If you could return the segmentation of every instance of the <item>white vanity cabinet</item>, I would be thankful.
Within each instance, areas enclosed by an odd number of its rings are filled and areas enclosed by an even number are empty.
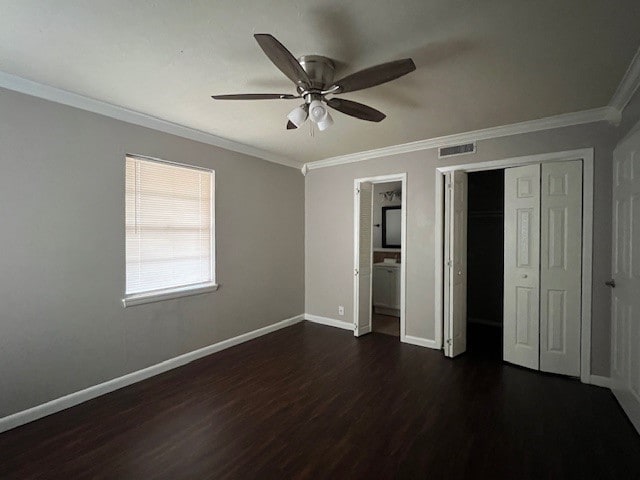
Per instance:
[[[377,313],[389,315],[399,316],[400,308],[400,264],[377,263],[373,265],[373,305]]]

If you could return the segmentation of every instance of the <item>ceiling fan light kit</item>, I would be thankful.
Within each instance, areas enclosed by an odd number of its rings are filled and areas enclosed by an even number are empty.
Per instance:
[[[334,123],[327,106],[348,115],[356,118],[373,122],[381,122],[387,115],[364,104],[336,97],[327,98],[328,95],[335,95],[369,88],[393,80],[416,70],[414,62],[409,58],[385,63],[359,71],[334,82],[335,64],[331,59],[318,55],[307,55],[297,59],[271,34],[254,34],[255,39],[274,65],[295,84],[297,95],[285,94],[247,94],[215,95],[211,97],[216,100],[229,100],[304,99],[304,104],[293,109],[287,116],[288,120],[286,128],[290,130],[299,128],[308,118],[315,123],[320,131],[324,131]]]

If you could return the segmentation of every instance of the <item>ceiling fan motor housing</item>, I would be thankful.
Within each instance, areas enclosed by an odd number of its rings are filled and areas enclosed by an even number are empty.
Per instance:
[[[299,58],[298,61],[308,76],[311,81],[310,89],[317,90],[322,90],[332,85],[333,83],[335,72],[335,64],[330,58],[318,55],[307,55]]]

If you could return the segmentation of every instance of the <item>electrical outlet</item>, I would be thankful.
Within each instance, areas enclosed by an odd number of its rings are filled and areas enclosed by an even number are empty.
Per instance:
[[[344,307],[342,306],[338,306],[338,314],[341,316],[345,315],[344,314]]]

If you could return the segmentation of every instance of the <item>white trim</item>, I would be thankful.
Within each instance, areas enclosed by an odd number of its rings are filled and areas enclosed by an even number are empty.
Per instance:
[[[589,384],[591,359],[592,281],[593,235],[593,204],[594,184],[593,180],[594,158],[593,148],[586,148],[568,151],[556,152],[490,161],[449,166],[436,168],[436,181],[443,181],[442,177],[448,172],[459,170],[470,172],[503,168],[529,164],[579,160],[583,160],[583,241],[582,264],[582,311],[581,334],[581,381]],[[436,259],[441,262],[436,267],[436,275],[443,269],[443,258],[441,252],[444,247],[444,226],[441,218],[435,226]],[[436,276],[435,296],[435,310],[440,316],[443,309],[443,303],[442,293],[444,286],[442,276]],[[435,201],[436,216],[445,207],[441,189],[436,182],[436,196]],[[438,333],[438,324],[448,321],[443,317],[436,317],[436,333]],[[437,341],[442,342],[442,327]]]
[[[401,255],[400,268],[401,282],[400,309],[400,332],[401,342],[406,334],[406,266],[407,244],[407,200],[408,196],[407,191],[407,185],[408,177],[406,172],[354,179],[354,269],[358,268],[358,225],[359,219],[356,214],[359,208],[358,198],[355,193],[358,189],[360,184],[364,182],[370,182],[374,184],[385,183],[391,181],[402,181],[401,192],[402,197],[401,202],[401,246],[400,251]],[[357,308],[355,308],[355,304],[358,300],[357,294],[358,290],[358,277],[354,275],[354,289],[353,293],[354,305],[354,331],[357,324]]]
[[[344,321],[305,313],[303,316],[305,320],[315,323],[338,328],[353,331],[354,329],[354,324]]]
[[[333,157],[318,161],[310,162],[305,164],[305,171],[315,169],[369,160],[375,158],[458,144],[503,137],[596,122],[605,121],[617,125],[621,120],[621,112],[610,106],[597,108],[518,123],[428,139],[392,146]]]
[[[434,301],[435,335],[435,341],[438,349],[442,348],[444,340],[443,329],[444,325],[443,321],[444,317],[444,287],[445,283],[444,278],[444,251],[445,245],[438,240],[444,238],[445,219],[444,216],[444,197],[445,177],[436,172],[435,177],[435,193],[436,199],[440,199],[440,208],[437,201],[435,205],[435,223],[434,227],[435,241],[435,252],[434,257],[436,262],[435,269],[435,296]]]
[[[581,379],[582,383],[588,383],[591,376],[591,353],[592,333],[591,329],[592,307],[593,252],[594,180],[594,154],[592,148],[582,154],[583,164],[583,217],[582,221],[583,229],[582,284],[582,302],[581,309],[582,313],[581,336]]]
[[[0,71],[0,87],[76,108],[95,113],[129,123],[226,149],[297,169],[301,166],[300,162],[268,151],[234,141],[199,130],[178,124],[149,115],[128,109],[95,99],[50,86],[42,84],[14,75]]]
[[[588,380],[589,381],[585,382],[583,378],[582,381],[585,383],[589,383],[589,384],[597,386],[611,389],[612,385],[611,379],[612,378],[603,376],[595,375],[590,375]]]
[[[153,303],[166,300],[208,293],[218,290],[219,285],[214,283],[209,283],[207,284],[201,284],[154,291],[128,295],[121,300],[124,308],[142,304]]]
[[[632,393],[625,389],[625,390],[613,388],[612,391],[619,403],[625,413],[640,435],[640,403],[636,397]]]
[[[636,52],[627,70],[610,101],[608,105],[622,112],[640,86],[640,47]]]
[[[148,367],[107,381],[13,414],[0,419],[0,433],[74,406],[100,396],[144,380],[184,365],[198,359],[278,330],[298,323],[303,320],[304,315],[299,315],[259,329],[192,351]]]
[[[401,334],[401,342],[413,345],[435,349],[440,349],[439,341],[428,339],[418,337],[406,335],[402,336]]]

